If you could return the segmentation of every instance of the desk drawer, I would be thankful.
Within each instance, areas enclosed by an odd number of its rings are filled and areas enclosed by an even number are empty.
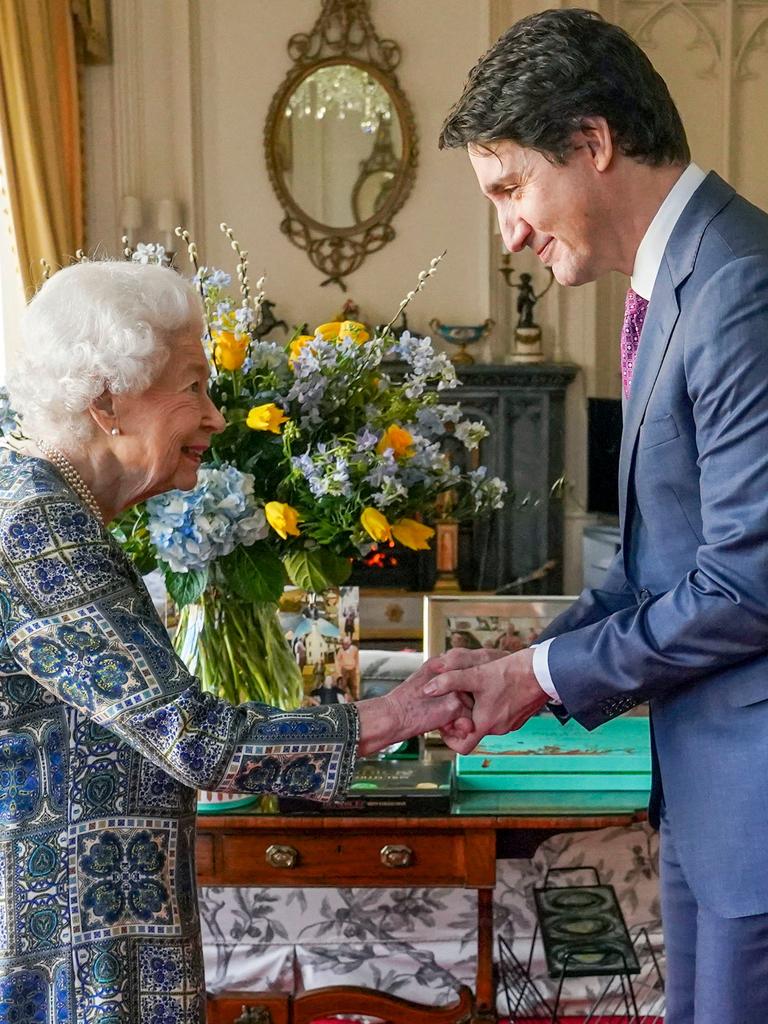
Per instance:
[[[417,833],[402,829],[364,830],[299,830],[244,832],[216,831],[213,870],[210,874],[200,864],[198,872],[200,882],[229,885],[314,886],[360,886],[465,885],[481,866],[478,861],[489,860],[486,870],[493,872],[494,852],[489,844],[489,857],[483,857],[476,844],[462,832],[431,830]],[[210,837],[204,833],[198,839],[202,844]]]

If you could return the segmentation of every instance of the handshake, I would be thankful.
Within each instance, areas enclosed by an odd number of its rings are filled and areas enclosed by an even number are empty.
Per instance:
[[[528,718],[546,704],[549,699],[538,683],[532,669],[533,650],[529,648],[511,654],[494,650],[453,649],[429,660],[418,670],[386,696],[368,699],[357,704],[360,722],[359,755],[364,756],[412,736],[437,729],[448,746],[458,753],[468,753],[487,734],[501,734],[520,728]]]

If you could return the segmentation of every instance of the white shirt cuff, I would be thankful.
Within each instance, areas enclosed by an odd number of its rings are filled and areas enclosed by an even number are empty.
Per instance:
[[[534,645],[532,668],[537,681],[552,703],[561,704],[549,670],[548,655],[549,647],[555,638],[553,637]]]

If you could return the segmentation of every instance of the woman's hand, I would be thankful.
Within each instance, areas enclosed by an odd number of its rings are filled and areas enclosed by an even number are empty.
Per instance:
[[[503,657],[502,651],[455,649],[443,655],[430,659],[418,670],[386,696],[368,699],[357,704],[360,721],[360,741],[358,751],[362,757],[389,745],[439,728],[447,741],[458,744],[475,732],[472,720],[473,698],[459,690],[436,697],[426,694],[425,688],[432,678],[446,672],[459,672]]]

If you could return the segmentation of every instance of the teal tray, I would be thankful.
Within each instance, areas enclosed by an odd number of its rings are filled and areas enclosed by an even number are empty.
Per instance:
[[[456,793],[451,814],[463,817],[491,815],[510,816],[589,816],[615,814],[634,814],[644,810],[648,803],[649,789],[637,791],[570,791],[562,790],[545,792],[529,791],[462,791]]]
[[[456,782],[459,790],[480,789],[499,790],[509,788],[540,791],[601,789],[608,790],[645,790],[650,784],[650,741],[648,720],[644,717],[614,719],[592,733],[573,720],[563,725],[553,717],[542,715],[529,720],[520,730],[500,736],[487,736],[473,752],[456,758]]]
[[[226,814],[235,811],[241,811],[246,808],[257,805],[262,798],[258,795],[242,795],[233,800],[221,801],[205,801],[198,798],[197,807],[197,811],[198,815],[207,815]]]

